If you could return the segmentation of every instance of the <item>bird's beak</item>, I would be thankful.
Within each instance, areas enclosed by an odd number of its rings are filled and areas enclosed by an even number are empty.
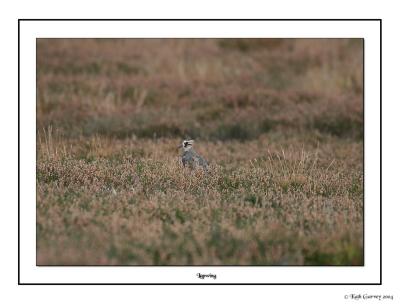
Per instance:
[[[178,145],[177,148],[178,149],[182,147],[182,145]]]

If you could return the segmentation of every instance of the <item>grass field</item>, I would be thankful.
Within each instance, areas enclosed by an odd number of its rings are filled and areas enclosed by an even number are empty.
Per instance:
[[[37,265],[363,265],[363,76],[362,39],[121,39],[38,39],[37,47]],[[210,162],[210,173],[181,167],[177,146],[186,138],[195,139],[195,149]]]

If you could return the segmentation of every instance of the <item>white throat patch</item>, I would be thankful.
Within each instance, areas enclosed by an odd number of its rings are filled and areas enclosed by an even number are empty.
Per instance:
[[[183,140],[182,146],[185,152],[186,151],[190,151],[188,150],[192,149],[194,141],[192,140],[185,140],[184,142]]]

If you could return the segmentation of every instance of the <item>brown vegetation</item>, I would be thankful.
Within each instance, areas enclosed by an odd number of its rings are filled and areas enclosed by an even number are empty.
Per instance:
[[[363,162],[362,41],[357,39],[130,39],[38,39],[37,61],[37,265],[363,265]],[[188,170],[180,165],[176,146],[185,138],[196,139],[195,147],[211,164],[209,173]]]

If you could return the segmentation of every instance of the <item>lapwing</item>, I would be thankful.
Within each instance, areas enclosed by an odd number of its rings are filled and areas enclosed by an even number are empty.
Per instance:
[[[185,167],[188,167],[192,169],[199,168],[200,168],[206,171],[208,170],[208,164],[206,160],[196,152],[193,148],[194,140],[184,140],[181,145],[178,146],[178,148],[183,148],[183,153],[181,157],[182,163]]]

